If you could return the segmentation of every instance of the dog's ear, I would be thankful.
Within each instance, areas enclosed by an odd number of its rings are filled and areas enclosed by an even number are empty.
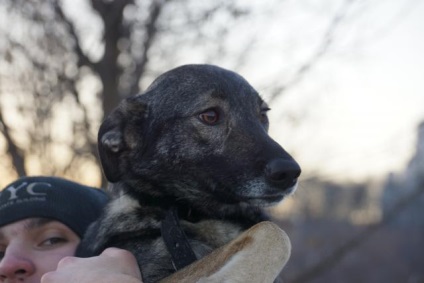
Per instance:
[[[103,170],[106,177],[110,182],[115,182],[120,181],[124,172],[125,174],[125,166],[123,158],[121,156],[136,147],[137,139],[132,136],[136,134],[130,129],[135,125],[140,125],[147,117],[147,106],[140,98],[140,96],[135,96],[123,100],[119,106],[105,119],[100,127],[98,135],[98,147],[99,155]]]
[[[111,182],[115,182],[119,180],[121,176],[121,173],[119,167],[119,157],[121,153],[125,146],[121,128],[119,124],[115,125],[116,121],[112,120],[115,115],[111,115],[103,122],[100,128],[98,136],[98,148],[100,160],[102,165],[103,171],[107,179]]]

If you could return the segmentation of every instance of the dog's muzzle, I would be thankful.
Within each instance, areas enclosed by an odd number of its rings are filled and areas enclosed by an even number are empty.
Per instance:
[[[280,158],[276,158],[267,163],[265,169],[265,175],[268,182],[284,191],[291,189],[296,183],[298,178],[301,173],[301,169],[297,162],[293,160],[288,160]]]

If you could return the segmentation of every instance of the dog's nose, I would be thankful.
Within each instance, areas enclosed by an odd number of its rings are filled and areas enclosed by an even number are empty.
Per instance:
[[[266,177],[269,181],[280,184],[281,183],[285,183],[289,184],[296,180],[300,175],[301,169],[297,162],[293,160],[286,160],[281,158],[279,159],[273,159],[266,165],[265,170]]]

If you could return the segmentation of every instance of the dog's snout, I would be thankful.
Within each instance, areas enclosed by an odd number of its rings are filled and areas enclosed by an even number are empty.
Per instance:
[[[268,180],[272,182],[279,183],[289,183],[295,181],[300,176],[301,170],[299,165],[293,160],[277,159],[273,159],[266,165],[265,169],[265,173]]]

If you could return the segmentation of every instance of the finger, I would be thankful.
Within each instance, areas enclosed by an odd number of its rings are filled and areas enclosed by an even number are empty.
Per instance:
[[[113,248],[108,248],[103,251],[101,255],[109,257],[118,259],[121,264],[125,265],[127,274],[132,276],[136,276],[137,278],[141,279],[141,275],[136,258],[135,257],[132,253],[126,250],[112,247]]]
[[[67,257],[62,258],[59,262],[57,266],[57,269],[63,268],[63,267],[71,265],[76,263],[76,262],[81,259],[75,257],[69,256],[65,256]]]
[[[102,253],[102,255],[106,255],[112,257],[116,257],[120,258],[123,257],[127,258],[134,257],[132,253],[127,250],[113,247],[112,247],[105,249]]]
[[[51,283],[58,282],[56,277],[57,272],[55,271],[51,271],[46,273],[41,277],[40,282],[41,283]]]

